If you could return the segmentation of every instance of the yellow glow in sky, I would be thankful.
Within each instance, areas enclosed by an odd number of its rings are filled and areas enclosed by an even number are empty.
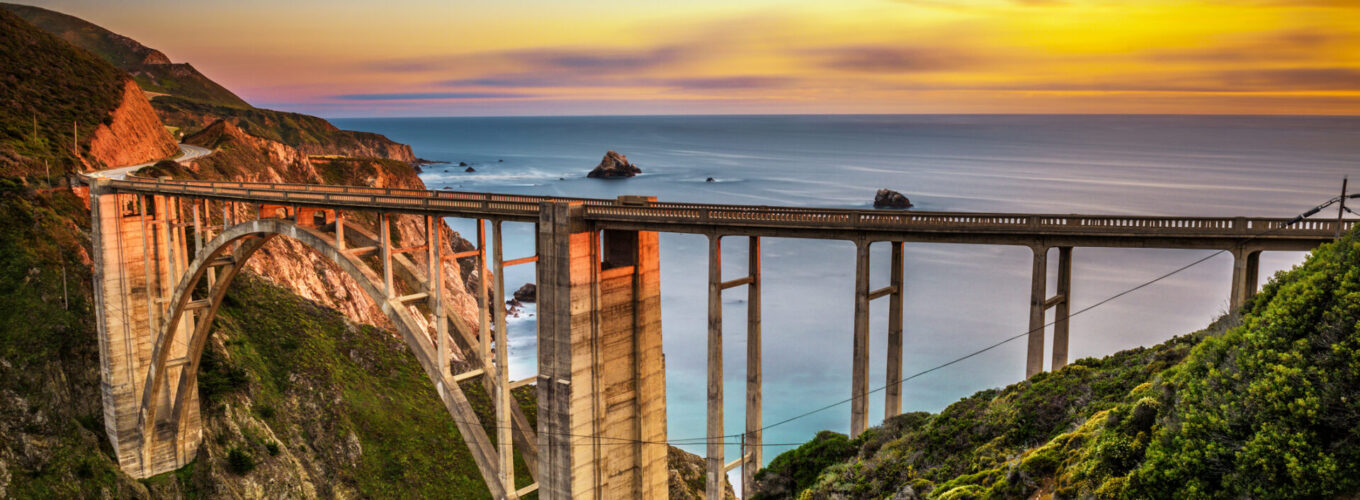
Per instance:
[[[974,0],[700,1],[684,2],[565,1],[461,2],[418,0],[378,2],[279,2],[133,1],[116,5],[96,0],[55,0],[41,5],[79,16],[164,51],[175,61],[187,61],[255,104],[332,116],[425,115],[704,113],[1137,113],[1354,114],[1360,112],[1360,0]]]

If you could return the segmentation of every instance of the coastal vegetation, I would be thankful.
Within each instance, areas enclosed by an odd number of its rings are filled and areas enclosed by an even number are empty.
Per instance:
[[[762,489],[751,498],[1021,498],[1051,494],[1055,498],[1348,498],[1360,492],[1360,415],[1354,400],[1360,385],[1360,240],[1353,234],[1317,249],[1302,265],[1277,275],[1240,313],[1223,317],[1205,329],[1158,345],[1075,362],[1067,367],[1003,388],[982,391],[949,406],[937,414],[913,413],[897,416],[855,438],[824,431],[807,444],[778,456],[757,477]]]

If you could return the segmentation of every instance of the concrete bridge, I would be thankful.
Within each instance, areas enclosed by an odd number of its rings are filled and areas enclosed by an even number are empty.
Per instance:
[[[885,418],[901,411],[904,243],[950,243],[1028,246],[1034,253],[1026,375],[1043,370],[1046,310],[1055,309],[1051,366],[1056,369],[1066,365],[1074,247],[1223,249],[1235,256],[1230,303],[1237,308],[1257,289],[1257,261],[1261,251],[1306,250],[1331,240],[1355,221],[1262,218],[1148,217],[882,211],[657,202],[654,198],[628,196],[610,200],[316,185],[128,179],[90,179],[105,426],[122,469],[138,478],[178,469],[193,460],[201,439],[196,379],[211,323],[228,286],[253,254],[271,238],[289,237],[314,250],[356,280],[404,337],[454,419],[493,497],[514,499],[537,489],[541,498],[665,498],[667,494],[665,369],[662,352],[658,231],[704,234],[709,240],[707,479],[708,498],[720,498],[725,473],[740,466],[745,492],[762,462],[761,238],[848,239],[856,244],[854,311],[850,427],[853,436],[869,427],[869,302],[886,297],[889,303]],[[722,291],[744,286],[748,296],[744,452],[729,462],[724,455]],[[524,263],[538,264],[538,376],[523,380],[508,379],[503,268]],[[495,277],[477,293],[481,319],[472,326],[449,314],[439,263],[471,258],[482,277]],[[506,261],[500,246],[502,222],[529,222],[537,226],[536,254]],[[456,253],[440,237],[439,225],[444,217],[477,219],[477,249]],[[724,281],[720,247],[725,237],[746,239],[749,275]],[[485,431],[460,387],[480,382],[495,402],[494,442]],[[423,216],[427,237],[413,246],[397,247],[391,240],[390,216]],[[892,246],[889,286],[870,290],[869,247],[876,242]],[[510,395],[512,387],[537,385],[538,423],[532,428]],[[533,483],[516,489],[513,462],[516,452],[529,467]],[[1057,291],[1046,291],[1050,254],[1057,249]],[[472,368],[454,374],[451,361]]]

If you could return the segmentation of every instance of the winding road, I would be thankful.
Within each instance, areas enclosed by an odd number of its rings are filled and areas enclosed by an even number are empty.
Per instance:
[[[121,179],[125,178],[127,174],[134,172],[142,168],[154,165],[156,161],[134,165],[114,168],[90,173],[89,176],[94,177],[102,177],[116,179]],[[179,146],[181,153],[178,157],[174,158],[175,161],[182,162],[191,161],[211,154],[213,151],[209,149],[188,144],[180,143]]]

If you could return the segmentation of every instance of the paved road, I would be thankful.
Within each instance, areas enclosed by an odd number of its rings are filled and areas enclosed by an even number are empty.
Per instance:
[[[155,161],[136,165],[120,167],[94,172],[89,174],[92,177],[104,177],[118,179],[122,179],[128,174],[136,171],[142,168],[153,165]],[[175,158],[176,161],[183,162],[189,161],[212,154],[212,150],[196,146],[180,143],[179,147],[181,151],[181,155]]]

